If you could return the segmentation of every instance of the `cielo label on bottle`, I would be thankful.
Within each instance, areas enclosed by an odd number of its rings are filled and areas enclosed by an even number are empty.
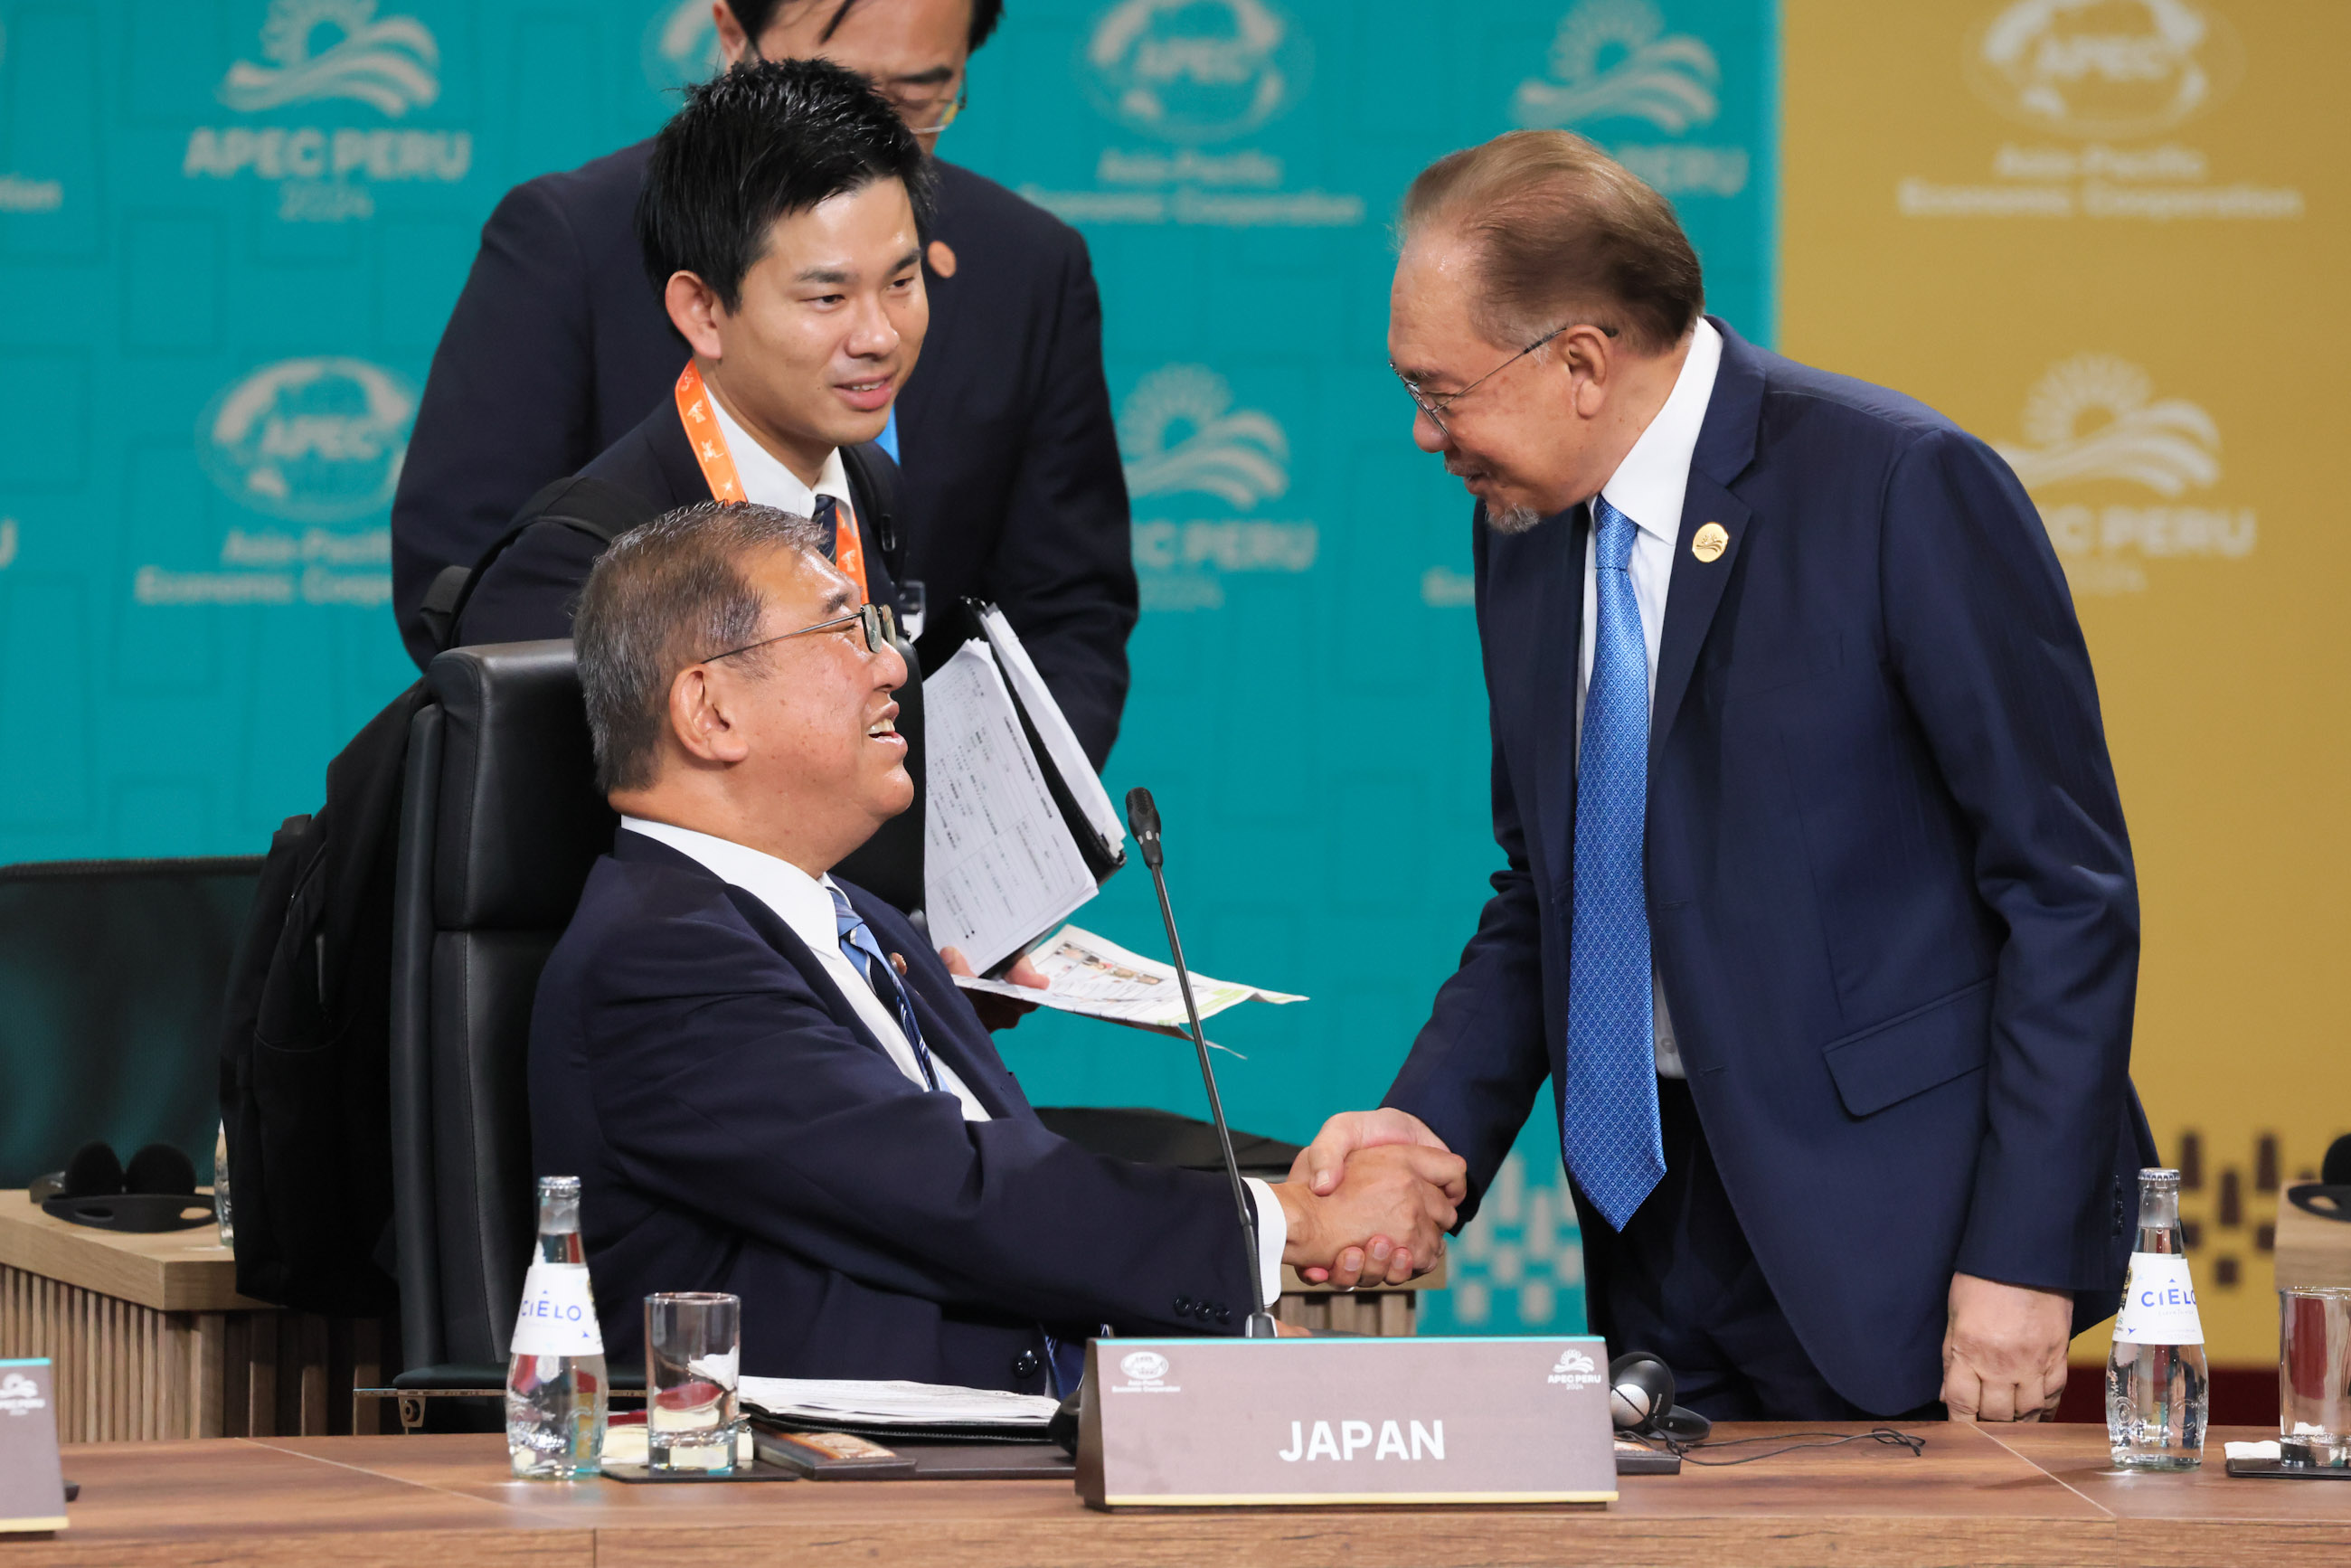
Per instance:
[[[2130,1259],[2123,1302],[2116,1323],[2115,1339],[2122,1343],[2166,1345],[2201,1345],[2204,1342],[2188,1260],[2179,1254],[2134,1252]]]
[[[603,1351],[587,1265],[538,1261],[529,1266],[510,1350],[518,1354],[570,1356],[601,1355]]]

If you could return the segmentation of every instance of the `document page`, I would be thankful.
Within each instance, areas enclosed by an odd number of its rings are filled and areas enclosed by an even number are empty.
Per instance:
[[[842,1421],[862,1426],[998,1426],[1021,1428],[1042,1428],[1057,1409],[1057,1401],[1049,1396],[903,1381],[794,1379],[747,1376],[740,1379],[739,1396],[744,1404],[758,1413],[800,1421]]]
[[[926,916],[935,944],[959,947],[975,969],[985,972],[1093,897],[1098,887],[1050,790],[988,645],[975,639],[924,682],[928,774],[925,831]]]
[[[1187,1020],[1175,967],[1144,958],[1081,928],[1069,925],[1031,950],[1029,960],[1050,982],[1045,990],[980,978],[956,977],[960,988],[1004,996],[1061,1010],[1162,1032],[1185,1033]],[[1194,999],[1203,1019],[1249,999],[1286,1005],[1308,998],[1191,973]]]
[[[992,606],[980,614],[980,623],[1006,676],[1045,745],[1054,767],[1114,859],[1122,852],[1125,835],[1118,813],[1070,726],[1007,619]]]

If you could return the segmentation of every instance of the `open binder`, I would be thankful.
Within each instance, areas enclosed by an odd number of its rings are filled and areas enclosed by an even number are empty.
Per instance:
[[[994,605],[970,600],[937,608],[922,641],[928,783],[925,824],[925,912],[934,944],[959,947],[978,973],[998,968],[1082,905],[1125,860],[1125,833],[1115,808],[1065,718],[1009,623]]]

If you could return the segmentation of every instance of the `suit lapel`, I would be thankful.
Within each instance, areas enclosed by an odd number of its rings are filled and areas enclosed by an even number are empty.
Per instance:
[[[730,883],[722,883],[728,899],[758,933],[798,970],[822,1001],[834,1020],[849,1030],[886,1060],[890,1054],[810,949],[758,895]]]
[[[1544,853],[1544,866],[1554,886],[1565,886],[1570,877],[1574,792],[1576,685],[1583,603],[1583,569],[1589,528],[1589,508],[1580,506],[1538,528],[1529,538],[1540,580],[1534,595],[1532,622],[1504,633],[1525,636],[1537,662],[1533,688],[1538,716],[1530,731],[1538,737],[1535,807]]]
[[[648,442],[668,493],[670,507],[682,506],[711,498],[710,487],[686,433],[674,398],[665,392],[660,404],[645,421]]]
[[[1651,776],[1679,714],[1700,651],[1740,555],[1752,517],[1727,487],[1752,462],[1764,387],[1761,356],[1720,321],[1709,317],[1724,340],[1721,361],[1692,462],[1670,580],[1660,645],[1650,737]],[[1725,548],[1712,561],[1701,559],[1693,548],[1709,524],[1727,534]]]

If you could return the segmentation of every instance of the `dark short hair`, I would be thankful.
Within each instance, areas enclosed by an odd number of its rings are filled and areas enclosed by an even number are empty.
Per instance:
[[[755,42],[788,5],[798,3],[831,6],[831,12],[820,36],[820,41],[830,40],[847,16],[862,0],[727,0],[745,34]],[[976,53],[990,37],[1001,20],[1004,0],[972,0],[967,47]]]
[[[1565,131],[1519,131],[1448,155],[1422,172],[1405,195],[1398,232],[1404,243],[1426,229],[1446,229],[1468,238],[1478,249],[1482,298],[1472,304],[1472,319],[1496,344],[1520,348],[1566,323],[1581,321],[1614,328],[1634,346],[1657,352],[1688,333],[1705,303],[1701,266],[1668,201],[1585,138]]]
[[[754,556],[778,549],[821,556],[826,533],[807,517],[757,504],[706,501],[676,509],[620,535],[594,564],[574,619],[574,647],[601,791],[641,789],[653,782],[673,682],[687,665],[755,639],[767,606],[746,569]],[[753,671],[768,656],[766,649],[740,655]]]
[[[657,293],[680,270],[700,277],[730,311],[737,308],[742,279],[765,253],[775,221],[886,179],[904,184],[919,225],[928,218],[930,178],[926,157],[891,106],[863,78],[828,61],[812,59],[751,63],[687,89],[685,105],[658,133],[638,202],[636,222],[644,264]]]

